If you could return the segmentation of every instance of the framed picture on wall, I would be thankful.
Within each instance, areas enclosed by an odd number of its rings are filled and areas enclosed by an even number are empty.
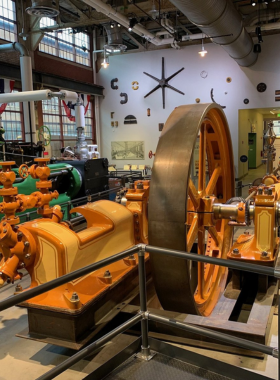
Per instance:
[[[112,160],[122,160],[126,159],[137,160],[143,160],[144,158],[144,141],[112,141],[111,144],[111,156]]]

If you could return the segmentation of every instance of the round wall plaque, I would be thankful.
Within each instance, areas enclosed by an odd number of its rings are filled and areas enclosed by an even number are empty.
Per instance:
[[[268,86],[264,83],[259,83],[257,86],[257,90],[258,92],[262,92],[266,91],[267,87]]]

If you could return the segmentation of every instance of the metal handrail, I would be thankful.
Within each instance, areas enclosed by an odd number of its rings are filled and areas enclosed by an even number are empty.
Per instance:
[[[94,271],[102,268],[108,265],[125,258],[134,253],[137,253],[139,249],[137,246],[133,246],[133,247],[107,258],[72,272],[57,278],[33,288],[8,298],[0,302],[0,311],[2,311],[34,297],[51,290],[59,286],[88,274]]]
[[[258,351],[274,357],[278,359],[278,368],[280,370],[279,352],[278,348],[275,348],[219,332],[196,326],[173,319],[166,318],[149,312],[147,308],[146,276],[145,269],[145,252],[170,255],[177,258],[203,262],[226,267],[236,269],[272,276],[280,279],[280,271],[278,267],[278,261],[275,269],[257,265],[215,258],[174,250],[156,247],[149,245],[139,244],[103,260],[60,277],[49,282],[36,287],[4,300],[0,302],[0,311],[4,310],[28,299],[32,298],[67,282],[83,276],[103,267],[126,257],[134,253],[138,253],[139,282],[140,304],[140,312],[129,320],[112,331],[69,358],[46,373],[36,380],[49,380],[54,378],[76,363],[84,358],[107,342],[113,337],[126,330],[141,320],[141,334],[142,338],[141,357],[147,359],[151,357],[149,344],[148,329],[148,321],[151,320],[198,334],[209,337],[247,349]],[[278,318],[278,345],[279,347],[280,322]],[[278,299],[278,311],[280,314],[280,303]],[[280,379],[280,371],[278,370],[278,379]]]

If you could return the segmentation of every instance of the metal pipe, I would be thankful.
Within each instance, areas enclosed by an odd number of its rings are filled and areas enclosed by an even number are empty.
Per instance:
[[[72,366],[76,363],[85,358],[101,347],[116,336],[122,333],[127,330],[133,326],[142,319],[142,313],[134,316],[133,317],[102,337],[83,349],[72,356],[43,375],[36,379],[39,380],[49,380],[54,378]]]
[[[76,217],[72,219],[71,220],[70,222],[72,227],[74,228],[75,227],[79,225],[84,222],[86,222],[86,218],[85,220],[84,216],[81,215],[81,216]]]
[[[261,31],[278,30],[280,27],[280,22],[274,22],[276,23],[272,23],[261,25]],[[249,33],[255,33],[256,26],[250,26],[246,27],[246,29]]]
[[[51,172],[48,178],[50,179],[53,178],[58,177],[56,176],[67,175],[68,173],[68,171],[66,170],[60,170],[62,171],[52,172]],[[24,179],[22,178],[16,178],[14,182],[15,183],[20,183],[24,181]]]
[[[247,67],[254,64],[256,61],[258,56],[254,51],[254,44],[252,38],[244,28],[242,18],[235,8],[231,1],[223,0],[170,0],[186,17],[204,33],[209,36],[218,36],[212,39],[213,42],[220,45],[239,65]]]
[[[47,26],[39,28],[35,28],[29,31],[28,32],[29,35],[41,33],[41,34],[50,33],[53,31],[61,29],[75,28],[79,26],[84,26],[82,27],[88,26],[93,24],[92,18],[91,20],[85,20],[73,23],[74,22],[60,23],[55,25]],[[100,20],[94,20],[94,25],[102,24],[108,21],[108,19],[104,19]]]
[[[34,99],[23,101],[23,110],[25,131],[26,141],[31,143],[31,147],[33,147],[32,142],[37,143],[36,125],[35,114]],[[31,59],[30,55],[20,56],[20,68],[21,74],[22,92],[18,94],[21,94],[33,91],[32,65]],[[13,94],[8,94],[11,95]]]
[[[28,90],[29,91],[25,91],[14,93],[10,93],[0,94],[0,102],[6,103],[13,102],[27,102],[32,101],[47,100],[51,98],[51,91],[49,90],[40,90],[36,91]]]
[[[76,199],[75,199],[71,202],[72,201],[68,201],[58,204],[61,206],[65,206],[66,204],[70,213],[71,210],[71,206],[74,206],[75,203],[86,202],[88,202],[88,196],[86,196]],[[112,189],[97,193],[90,196],[92,201],[93,199],[100,198],[109,194],[114,193],[120,189],[122,187],[115,187],[117,188],[112,188]],[[38,212],[36,211],[32,211],[27,214],[36,214]],[[24,217],[26,214],[21,214],[21,217]]]
[[[259,265],[230,260],[223,259],[189,253],[183,251],[179,251],[170,249],[157,247],[149,245],[145,247],[146,252],[153,254],[153,253],[169,255],[170,256],[176,257],[181,259],[190,260],[207,263],[218,265],[234,269],[242,270],[255,273],[269,276],[273,276],[280,279],[280,273],[274,271],[274,268],[266,267]]]
[[[129,26],[129,19],[124,15],[118,12],[110,5],[105,3],[101,0],[81,0],[86,4],[94,8],[99,12],[104,14],[111,19],[119,23],[126,28],[130,27]],[[146,29],[140,24],[136,24],[133,28],[133,32],[146,39],[150,42],[157,46],[170,44],[174,42],[174,38],[161,39],[157,37]]]
[[[21,56],[29,56],[29,53],[27,49],[23,44],[16,42],[12,43],[6,44],[1,44],[0,47],[0,53],[5,52],[11,52],[15,51],[19,52]]]
[[[280,15],[280,10],[278,9],[270,9],[266,8],[268,9],[258,9],[255,11],[249,14],[244,20],[244,25],[247,26],[255,26],[256,28],[256,24],[262,22],[260,21],[264,21],[269,25],[269,20],[279,19]],[[262,25],[260,29],[263,29]]]
[[[146,282],[145,259],[145,245],[144,245],[139,249],[138,256],[139,260],[138,264],[139,276],[139,283],[140,305],[140,311],[144,313],[145,312],[147,311],[147,297]],[[148,338],[148,320],[143,318],[141,322],[141,332],[142,338],[141,355],[145,357],[149,357],[150,355],[150,348]]]
[[[246,203],[249,199],[250,199],[255,196],[257,192],[255,191],[254,191],[250,194],[249,195],[245,200]]]
[[[108,265],[125,258],[139,251],[138,245],[133,247],[107,258],[67,274],[43,284],[6,299],[0,302],[0,312],[12,306],[14,306],[31,298],[35,297],[39,295],[55,288],[66,283],[74,280],[101,268]]]
[[[38,158],[38,156],[34,156],[21,154],[17,154],[12,152],[4,152],[6,153],[0,152],[0,154],[5,155],[10,155],[24,157],[32,158],[32,159],[34,158]],[[26,145],[21,145],[18,147],[24,146],[28,146]],[[17,148],[16,146],[15,149]],[[12,148],[14,148],[13,146]]]
[[[33,91],[32,67],[31,56],[30,58],[29,53],[25,46],[19,43],[12,43],[10,44],[6,44],[0,45],[0,52],[9,52],[16,51],[20,53],[20,66],[22,87],[22,91]],[[23,102],[23,109],[26,141],[37,142],[36,130],[35,115],[34,101],[30,101],[28,105],[28,100]]]
[[[164,317],[151,313],[146,313],[149,320],[160,323],[177,328],[200,335],[226,343],[246,349],[250,350],[254,350],[271,356],[278,357],[278,350],[272,347],[267,346],[259,343],[253,342],[240,338],[219,332],[186,323],[178,321],[175,319],[171,319]]]
[[[71,101],[76,103],[78,96],[76,92],[69,91],[65,90],[61,90],[60,92],[52,92],[51,90],[47,89],[45,90],[38,90],[34,91],[32,90],[24,91],[16,93],[10,93],[0,94],[0,101],[5,103],[14,102],[25,102],[48,100],[52,98],[53,97],[57,97],[66,101]]]
[[[273,173],[273,153],[272,155],[269,151],[266,164],[266,174],[269,175]]]

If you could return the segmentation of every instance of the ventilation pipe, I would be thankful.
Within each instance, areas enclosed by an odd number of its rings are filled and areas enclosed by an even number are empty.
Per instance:
[[[245,29],[241,17],[230,1],[226,0],[170,0],[184,15],[204,33],[209,36],[221,36],[212,39],[213,42],[222,46],[227,53],[241,66],[247,67],[254,64],[257,59],[257,54],[253,52],[254,44],[248,33]],[[224,37],[221,35],[227,35],[232,33],[232,36]]]
[[[32,4],[31,7],[26,8],[26,11],[29,15],[37,17],[51,17],[49,18],[55,17],[60,13],[57,6],[56,5],[55,1],[51,0],[32,0]]]
[[[104,47],[108,50],[114,50],[112,51],[118,50],[123,51],[127,49],[127,46],[122,43],[122,38],[121,29],[116,22],[113,22],[109,23],[103,24],[107,34],[108,40],[107,44]]]
[[[12,43],[8,44],[4,44],[0,45],[0,53],[5,52],[12,52],[16,51],[20,53],[20,67],[21,75],[22,91],[33,91],[33,87],[32,68],[31,58],[28,51],[25,46],[19,43]],[[34,100],[29,102],[23,102],[24,125],[25,127],[25,136],[26,142],[32,142],[36,143],[37,141],[36,128],[35,115]]]

